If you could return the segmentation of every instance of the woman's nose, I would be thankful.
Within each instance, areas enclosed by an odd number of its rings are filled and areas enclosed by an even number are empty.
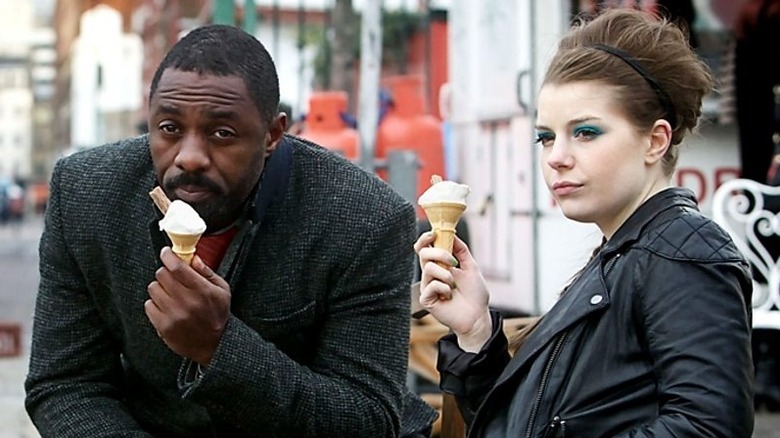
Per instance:
[[[569,146],[563,141],[556,139],[552,145],[544,148],[545,160],[548,166],[554,169],[565,168],[571,167],[573,164],[573,158]]]
[[[208,167],[209,163],[208,145],[207,141],[197,134],[187,134],[182,137],[180,141],[179,148],[175,161],[176,166],[188,172],[199,171]]]

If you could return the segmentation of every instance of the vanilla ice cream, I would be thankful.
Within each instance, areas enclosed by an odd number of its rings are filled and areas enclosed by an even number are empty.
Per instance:
[[[165,214],[164,218],[159,221],[160,230],[172,233],[186,235],[201,234],[205,231],[207,227],[204,221],[194,209],[190,205],[183,201],[179,200],[173,200],[169,206]]]
[[[432,230],[437,234],[433,243],[433,247],[445,249],[452,253],[457,225],[466,207],[466,199],[470,191],[469,186],[451,181],[443,181],[439,175],[434,175],[431,179],[431,185],[418,199],[418,203],[424,210]],[[448,269],[452,267],[439,263]]]
[[[433,184],[419,197],[418,202],[419,206],[424,206],[436,203],[446,202],[462,204],[466,205],[466,199],[470,191],[469,186],[451,181],[444,180]]]
[[[172,251],[184,261],[189,264],[193,259],[196,249],[197,244],[202,234],[207,228],[206,224],[196,211],[188,204],[180,200],[174,200],[167,208],[163,219],[159,221],[160,229],[166,233],[171,240],[172,246]]]

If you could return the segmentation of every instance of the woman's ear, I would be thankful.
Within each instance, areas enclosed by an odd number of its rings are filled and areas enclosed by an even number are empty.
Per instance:
[[[659,161],[662,160],[671,144],[672,136],[672,128],[668,121],[664,119],[659,119],[654,124],[650,133],[650,141],[645,156],[646,164],[654,164]]]

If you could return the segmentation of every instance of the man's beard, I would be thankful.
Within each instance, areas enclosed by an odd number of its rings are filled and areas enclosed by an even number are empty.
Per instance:
[[[204,220],[207,225],[207,232],[213,232],[218,231],[232,224],[240,216],[246,201],[245,199],[236,199],[226,195],[222,195],[211,201],[206,201],[192,204],[192,206]]]
[[[183,186],[194,186],[205,189],[212,194],[210,199],[198,202],[193,202],[189,203],[207,224],[207,232],[212,232],[228,226],[234,222],[240,214],[247,199],[238,199],[234,194],[226,193],[216,184],[208,178],[200,174],[180,174],[164,183],[165,193],[174,194],[177,188]]]

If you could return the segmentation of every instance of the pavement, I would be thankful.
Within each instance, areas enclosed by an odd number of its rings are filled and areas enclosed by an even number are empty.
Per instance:
[[[24,392],[23,383],[27,371],[28,359],[27,354],[12,358],[0,358],[0,438],[40,438],[40,434],[36,431],[24,409]]]
[[[20,243],[26,243],[32,240],[37,241],[43,228],[43,217],[39,216],[31,216],[30,218],[20,222],[13,221],[5,223],[0,223],[0,241],[4,244],[0,246],[6,251]],[[37,250],[37,246],[30,248],[32,250]]]
[[[31,217],[23,222],[12,222],[0,225],[0,265],[0,278],[0,304],[3,308],[0,314],[0,323],[17,323],[21,325],[21,354],[13,357],[0,357],[0,438],[40,438],[40,434],[36,431],[24,409],[24,389],[23,385],[29,363],[30,327],[30,316],[37,280],[37,242],[41,232],[43,219],[39,216]]]

